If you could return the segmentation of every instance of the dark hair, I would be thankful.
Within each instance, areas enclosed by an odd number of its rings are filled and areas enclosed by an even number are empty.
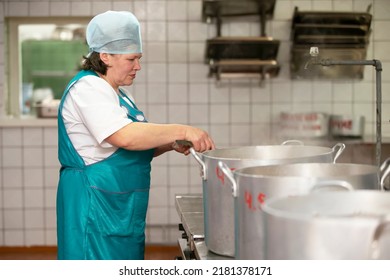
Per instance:
[[[105,75],[107,71],[108,65],[103,62],[100,58],[100,57],[99,53],[93,51],[89,57],[83,56],[84,60],[81,66],[81,69],[84,70],[92,70],[101,74]]]

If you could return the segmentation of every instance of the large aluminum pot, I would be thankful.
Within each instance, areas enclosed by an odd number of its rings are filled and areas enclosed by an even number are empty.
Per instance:
[[[332,148],[318,146],[288,145],[250,146],[227,148],[213,150],[197,154],[192,148],[191,152],[200,165],[203,189],[204,213],[204,224],[205,242],[208,249],[217,254],[233,257],[235,255],[234,236],[234,201],[232,196],[230,183],[225,181],[225,176],[218,167],[218,162],[221,161],[227,164],[230,168],[235,169],[251,166],[262,165],[273,165],[286,163],[303,162],[335,162],[345,148],[345,144],[339,143]]]
[[[349,259],[390,259],[390,193],[373,190],[360,190],[351,192],[321,192],[312,193],[306,196],[294,196],[267,200],[263,207],[265,223],[265,259],[291,259],[300,260],[329,259],[336,260]]]
[[[377,166],[360,164],[302,163],[268,166],[257,166],[238,169],[232,172],[225,163],[220,162],[220,167],[231,183],[233,196],[235,199],[235,255],[236,259],[264,259],[264,244],[263,240],[264,224],[262,212],[262,205],[268,198],[280,197],[292,195],[304,195],[314,190],[337,190],[341,188],[350,188],[354,190],[361,189],[380,189],[380,185]]]

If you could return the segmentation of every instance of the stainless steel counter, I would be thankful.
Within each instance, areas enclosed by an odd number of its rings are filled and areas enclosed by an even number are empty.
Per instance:
[[[202,194],[180,194],[175,196],[175,204],[182,226],[183,232],[183,237],[178,240],[179,245],[182,253],[182,258],[186,260],[190,259],[205,260],[228,260],[234,258],[219,255],[212,252],[208,249],[205,242],[204,227],[204,222],[203,199]]]

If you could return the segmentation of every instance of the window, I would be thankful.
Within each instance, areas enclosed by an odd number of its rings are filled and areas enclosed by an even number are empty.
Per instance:
[[[64,89],[71,78],[79,69],[82,60],[82,56],[87,54],[88,48],[85,39],[85,28],[91,18],[7,18],[8,36],[8,59],[7,63],[8,71],[8,80],[7,113],[14,116],[29,115],[36,115],[35,105],[40,102],[45,98],[60,99]]]

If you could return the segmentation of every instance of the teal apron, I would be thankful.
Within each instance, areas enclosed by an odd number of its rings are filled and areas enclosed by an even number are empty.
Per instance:
[[[90,165],[86,165],[71,143],[62,118],[62,110],[64,101],[71,87],[81,78],[87,75],[98,75],[92,71],[80,71],[72,80],[65,91],[59,108],[58,125],[59,150],[58,154],[61,165],[57,196],[57,227],[58,259],[73,259],[77,260],[88,259],[106,259],[117,260],[144,259],[145,237],[145,223],[149,197],[151,161],[154,153],[153,149],[142,151],[131,151],[119,148],[116,152],[104,160]],[[146,121],[142,114],[132,102],[134,109],[122,98],[129,98],[121,93],[120,100],[120,105],[127,109],[128,117],[134,121]]]

